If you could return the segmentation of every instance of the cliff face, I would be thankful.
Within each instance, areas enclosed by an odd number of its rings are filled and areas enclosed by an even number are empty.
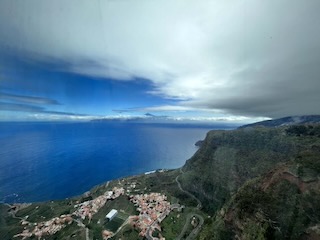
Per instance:
[[[189,160],[183,168],[185,173],[181,179],[184,187],[196,195],[202,201],[206,211],[213,213],[219,208],[247,180],[256,177],[275,166],[278,163],[290,161],[298,150],[296,145],[286,134],[285,129],[240,129],[231,131],[212,131],[208,133],[206,138],[201,147],[193,157]]]
[[[194,194],[202,201],[203,210],[215,216],[201,235],[201,239],[228,239],[237,237],[243,239],[319,239],[320,219],[320,210],[319,206],[320,198],[320,125],[296,125],[287,127],[269,128],[246,128],[230,131],[210,131],[201,147],[193,157],[189,160],[183,168],[185,173],[181,179],[184,187]]]

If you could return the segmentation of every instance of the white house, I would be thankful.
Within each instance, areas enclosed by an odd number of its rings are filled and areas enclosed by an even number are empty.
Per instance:
[[[118,214],[118,211],[114,209],[113,209],[106,215],[106,219],[110,221]]]

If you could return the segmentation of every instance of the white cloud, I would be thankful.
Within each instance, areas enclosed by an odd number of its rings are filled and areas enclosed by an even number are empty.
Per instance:
[[[264,121],[264,120],[268,120],[271,118],[259,117],[252,117],[240,116],[232,115],[234,116],[215,117],[172,117],[171,119],[173,120],[185,122],[212,122],[210,123],[218,122],[229,123],[242,124],[246,124],[250,123]]]
[[[138,112],[183,112],[196,111],[200,111],[212,113],[221,113],[221,111],[220,110],[216,110],[208,109],[204,108],[204,109],[187,106],[177,105],[159,105],[161,106],[157,106],[140,108],[126,110],[124,111],[128,111],[133,112],[133,111]]]
[[[320,113],[317,104],[320,99],[318,92],[320,88],[318,64],[320,60],[320,55],[317,51],[320,43],[320,34],[316,24],[319,20],[318,10],[320,6],[320,1],[278,0],[263,1],[245,0],[241,1],[235,0],[218,1],[210,0],[197,1],[187,0],[163,0],[159,1],[139,0],[81,1],[45,0],[16,1],[4,0],[0,2],[0,44],[8,48],[36,53],[43,58],[63,60],[68,68],[62,70],[93,76],[111,77],[120,80],[130,80],[136,77],[146,78],[154,83],[155,89],[150,93],[181,100],[183,106],[178,108],[193,108],[210,109],[237,114],[261,116],[280,116],[288,114],[311,113]]]

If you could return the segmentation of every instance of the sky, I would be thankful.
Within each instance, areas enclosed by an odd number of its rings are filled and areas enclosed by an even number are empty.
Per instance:
[[[270,0],[266,1],[248,0],[101,0],[27,0],[0,0],[0,120],[85,120],[97,118],[125,118],[135,116],[142,116],[146,113],[183,120],[234,121],[247,122],[293,115],[320,114],[320,67],[320,14],[320,0]]]

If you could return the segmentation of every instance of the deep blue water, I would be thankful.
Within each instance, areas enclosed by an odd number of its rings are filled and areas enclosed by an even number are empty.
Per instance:
[[[211,126],[191,125],[149,124],[106,122],[92,122],[88,123],[0,123],[0,200],[8,202],[30,202],[64,198],[80,194],[88,190],[92,187],[108,180],[161,168],[169,169],[180,167],[194,154],[197,149],[194,144],[198,140],[203,139],[208,131],[215,128]]]

